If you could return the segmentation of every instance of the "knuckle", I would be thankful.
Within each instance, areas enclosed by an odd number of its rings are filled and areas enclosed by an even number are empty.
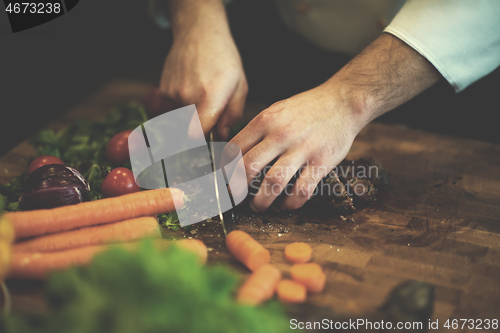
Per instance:
[[[180,100],[186,103],[188,103],[192,101],[193,99],[193,95],[191,87],[187,85],[182,85],[178,88],[177,93],[177,95]]]
[[[261,112],[253,119],[253,121],[255,124],[255,126],[260,127],[264,125],[265,123],[265,110]]]
[[[290,130],[286,128],[276,128],[272,133],[273,139],[278,142],[287,141],[291,136],[293,132],[293,131]]]

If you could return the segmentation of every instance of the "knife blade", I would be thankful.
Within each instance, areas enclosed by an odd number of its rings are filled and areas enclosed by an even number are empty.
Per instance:
[[[227,232],[224,221],[224,217],[221,209],[220,198],[220,194],[218,184],[217,176],[217,172],[215,160],[214,139],[214,130],[213,128],[210,132],[210,136],[211,148],[210,146],[211,160],[212,168],[214,177],[215,191],[219,214],[220,222],[222,226],[224,234],[227,235]]]

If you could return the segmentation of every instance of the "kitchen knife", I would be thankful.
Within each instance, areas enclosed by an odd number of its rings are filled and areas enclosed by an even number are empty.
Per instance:
[[[231,231],[234,226],[235,218],[232,209],[225,214],[221,211],[220,196],[220,190],[218,182],[217,173],[217,169],[215,156],[214,141],[214,128],[210,132],[210,139],[211,145],[210,149],[211,157],[211,161],[214,178],[215,193],[217,201],[219,216],[223,231],[226,236]],[[226,226],[225,220],[224,214],[229,222]],[[226,178],[224,184],[226,184],[229,182]],[[224,174],[223,170],[220,171]]]

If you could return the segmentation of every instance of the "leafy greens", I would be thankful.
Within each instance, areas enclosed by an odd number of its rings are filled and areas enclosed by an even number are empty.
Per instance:
[[[115,333],[181,332],[188,333],[221,333],[238,332],[281,333],[289,330],[289,323],[280,304],[273,302],[257,307],[237,304],[233,295],[239,281],[237,274],[228,267],[219,265],[210,267],[201,265],[194,254],[172,245],[163,251],[156,250],[150,241],[144,241],[140,248],[133,252],[117,247],[96,256],[89,267],[75,267],[68,270],[52,274],[48,281],[46,292],[50,308],[49,315],[29,315],[5,317],[0,321],[0,331],[7,333],[30,332]]]

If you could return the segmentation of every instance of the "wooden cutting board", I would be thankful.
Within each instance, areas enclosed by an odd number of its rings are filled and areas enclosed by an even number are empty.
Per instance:
[[[323,266],[327,275],[326,292],[309,297],[308,304],[327,307],[336,313],[359,317],[378,309],[397,285],[406,280],[416,280],[428,282],[434,286],[435,297],[433,319],[440,319],[440,326],[447,318],[464,319],[500,319],[500,145],[443,136],[405,128],[400,126],[374,123],[367,126],[357,137],[347,157],[353,159],[372,155],[382,162],[390,177],[390,186],[380,193],[377,203],[352,215],[354,222],[345,221],[337,216],[328,216],[297,212],[272,212],[256,214],[243,210],[237,213],[238,227],[249,232],[265,246],[271,250],[272,260],[287,276],[290,266],[284,258],[283,251],[286,244],[295,241],[308,242],[313,248],[313,260]],[[81,116],[96,119],[102,117],[112,106],[134,99],[142,99],[151,86],[136,82],[115,81],[98,92],[49,125],[58,130]],[[189,232],[179,232],[182,237],[193,237],[203,239],[209,247],[209,263],[222,262],[229,264],[243,274],[249,274],[225,249],[224,236],[216,219],[211,222],[199,223]],[[0,159],[0,182],[6,182],[23,171],[28,161],[36,153],[26,140]],[[9,281],[13,294],[14,308],[19,310],[43,308],[39,284]],[[247,105],[247,120],[263,109],[263,105]],[[441,326],[440,331],[449,331]]]

